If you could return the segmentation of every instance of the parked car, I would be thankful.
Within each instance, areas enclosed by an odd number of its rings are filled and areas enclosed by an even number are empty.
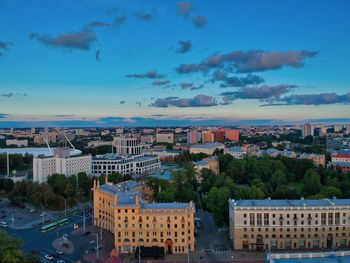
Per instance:
[[[65,252],[59,249],[55,251],[57,252],[56,253],[60,255],[63,255],[64,253]]]
[[[6,228],[8,226],[6,222],[0,222],[0,227],[2,227]]]
[[[56,263],[65,263],[65,261],[63,260],[57,260]]]

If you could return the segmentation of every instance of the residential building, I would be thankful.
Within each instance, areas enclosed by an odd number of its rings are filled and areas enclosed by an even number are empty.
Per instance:
[[[229,141],[239,141],[239,130],[231,129],[225,129],[225,139]]]
[[[155,140],[154,136],[152,135],[142,135],[141,138],[141,143],[142,145],[149,144],[153,144]]]
[[[47,157],[45,156],[38,156],[33,158],[33,181],[35,182],[42,183],[47,181],[48,177],[54,174],[63,174],[67,176],[76,175],[81,172],[85,172],[87,175],[91,175],[91,165],[92,159],[91,155],[81,156],[71,156],[71,149],[64,149],[58,148],[54,150],[54,156]]]
[[[194,231],[194,220],[195,206],[193,202],[185,203],[148,203],[143,200],[139,191],[135,191],[132,187],[127,187],[128,182],[115,185],[108,182],[108,177],[106,177],[106,184],[100,185],[98,180],[94,181],[93,193],[94,199],[94,225],[112,232],[114,237],[114,247],[120,253],[135,253],[137,247],[157,247],[162,249],[165,253],[170,254],[187,253],[194,250],[195,246]]]
[[[302,138],[304,138],[308,136],[314,136],[314,132],[313,125],[309,123],[305,123],[302,127]]]
[[[305,200],[304,199],[296,200],[237,200],[229,199],[229,230],[234,249],[239,250],[256,250],[261,251],[269,249],[318,249],[350,246],[350,199],[337,199],[333,199]]]
[[[103,141],[97,140],[99,141],[89,141],[87,146],[89,147],[87,148],[94,148],[102,146],[111,146],[112,148],[113,142],[114,141]]]
[[[144,152],[151,155],[158,155],[160,160],[160,161],[165,162],[174,162],[175,158],[176,157],[180,155],[181,151],[174,150],[170,150],[152,149],[145,149]]]
[[[343,162],[350,163],[350,150],[346,151],[340,151],[334,154],[332,154],[331,159],[331,161],[335,163],[339,162]]]
[[[191,146],[189,151],[192,153],[196,154],[197,153],[203,153],[209,155],[213,155],[215,151],[219,150],[224,150],[225,148],[223,144],[218,142],[212,142],[214,143],[210,143],[196,144]]]
[[[217,129],[219,130],[215,130],[213,131],[214,137],[214,141],[217,142],[224,142],[225,140],[225,130],[223,129]]]
[[[9,146],[23,147],[27,147],[28,145],[28,140],[24,139],[26,140],[12,139],[7,139],[6,141],[6,145]]]
[[[211,131],[203,131],[202,134],[202,143],[207,143],[214,142],[214,133]]]
[[[190,130],[192,131],[187,132],[187,143],[189,144],[193,144],[201,142],[202,137],[202,133],[200,131],[194,130]]]
[[[350,172],[350,162],[330,162],[327,164],[327,168],[330,169],[335,170],[339,170],[344,173],[349,172]]]
[[[172,133],[157,133],[156,136],[156,142],[159,143],[166,143],[173,144],[174,142],[174,134]]]
[[[316,166],[320,166],[325,167],[326,165],[326,159],[325,155],[321,154],[316,154],[302,153],[301,155],[300,153],[298,157],[301,159],[308,159],[312,161]]]

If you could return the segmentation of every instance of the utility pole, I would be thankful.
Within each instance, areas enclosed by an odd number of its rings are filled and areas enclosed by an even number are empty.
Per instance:
[[[12,224],[12,228],[14,228],[14,224],[15,220],[13,215],[13,211],[12,213],[12,217],[11,218]]]
[[[83,227],[84,233],[86,228],[85,215],[85,208],[83,211]],[[102,238],[101,237],[101,239],[102,239]]]
[[[61,197],[64,199],[65,207],[65,218],[67,215],[67,198]]]
[[[7,151],[7,176],[8,178],[10,174],[9,163],[9,154]]]
[[[96,235],[96,256],[97,262],[99,259],[99,244],[98,239],[99,235],[95,233],[92,234]]]

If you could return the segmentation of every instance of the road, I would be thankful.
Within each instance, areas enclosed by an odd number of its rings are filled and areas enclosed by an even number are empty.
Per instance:
[[[53,241],[59,237],[61,237],[66,233],[69,241],[74,224],[83,225],[83,217],[79,215],[72,215],[66,216],[69,221],[67,225],[61,227],[44,233],[41,232],[41,227],[37,227],[28,229],[16,229],[6,228],[6,232],[10,235],[19,239],[23,240],[22,247],[23,251],[30,252],[34,250],[40,252],[40,256],[44,257],[45,254],[54,255],[56,250],[53,246]],[[75,262],[78,260],[82,260],[82,256],[81,251],[75,251],[71,254],[60,255],[59,258],[65,260],[65,262]],[[92,224],[91,217],[86,220],[86,225]]]

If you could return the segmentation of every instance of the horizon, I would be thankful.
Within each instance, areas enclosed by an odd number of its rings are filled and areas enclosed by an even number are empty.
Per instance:
[[[239,125],[243,123],[255,125],[296,124],[305,122],[322,123],[350,123],[350,75],[347,68],[349,59],[350,31],[349,2],[345,0],[335,2],[310,0],[266,1],[253,0],[221,1],[175,1],[147,0],[113,1],[86,0],[77,2],[69,0],[38,1],[5,0],[0,3],[0,21],[4,26],[0,30],[0,128],[39,127],[83,127],[144,126]]]

